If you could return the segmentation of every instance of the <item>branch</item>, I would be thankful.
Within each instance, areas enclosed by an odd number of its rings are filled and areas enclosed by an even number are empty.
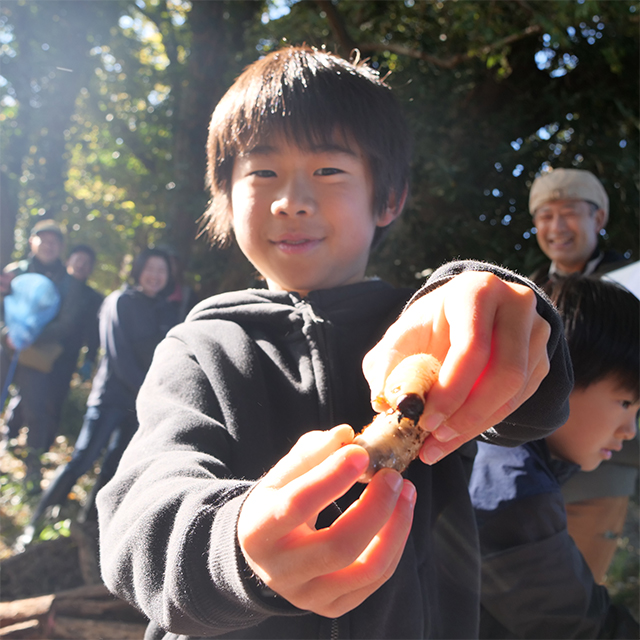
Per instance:
[[[336,8],[330,0],[315,0],[321,10],[325,12],[328,21],[339,44],[345,53],[349,54],[353,49],[359,47],[348,34],[342,18]]]
[[[542,32],[542,26],[533,24],[520,33],[513,34],[473,52],[459,53],[444,59],[433,55],[419,49],[409,47],[401,44],[389,43],[357,43],[349,35],[341,16],[331,0],[316,0],[316,3],[325,14],[336,39],[343,51],[350,53],[353,49],[357,49],[362,53],[382,52],[387,51],[400,55],[422,60],[443,69],[452,69],[464,62],[471,59],[477,55],[486,55],[492,51],[498,49],[535,34]],[[525,8],[532,12],[526,0],[515,0]]]
[[[391,43],[372,43],[360,44],[354,45],[363,53],[387,51],[412,58],[423,60],[443,69],[452,69],[464,62],[471,59],[477,55],[486,55],[492,51],[506,46],[530,36],[534,34],[541,33],[543,29],[540,25],[531,25],[521,32],[516,34],[513,34],[493,43],[485,46],[474,52],[459,53],[444,59],[432,55],[421,50],[412,48],[402,45]]]
[[[157,15],[158,11],[162,12],[162,7],[153,12],[148,11],[146,7],[142,8],[136,4],[135,9],[147,18],[151,22],[155,25],[161,35],[166,54],[171,64],[177,64],[177,44],[175,40],[175,35],[173,29],[170,27],[167,31],[163,31],[163,27],[167,22],[159,19]],[[168,12],[168,8],[165,0],[162,4],[164,10]]]
[[[147,146],[141,142],[137,136],[133,134],[123,121],[115,118],[110,127],[115,137],[122,138],[125,144],[131,152],[143,165],[149,172],[152,176],[157,170],[157,165],[155,159],[147,153]]]

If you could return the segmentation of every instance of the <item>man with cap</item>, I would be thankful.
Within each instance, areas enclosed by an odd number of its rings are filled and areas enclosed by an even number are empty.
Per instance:
[[[586,170],[558,168],[536,178],[531,188],[529,198],[529,208],[536,230],[536,238],[541,249],[550,261],[531,275],[532,280],[543,287],[552,279],[575,273],[586,275],[602,273],[620,267],[623,256],[613,251],[602,251],[597,244],[601,230],[605,228],[609,215],[609,199],[603,185],[594,174]]]
[[[600,180],[592,173],[585,170],[557,168],[534,179],[529,196],[529,208],[536,230],[536,238],[541,249],[550,261],[541,267],[530,276],[535,283],[544,288],[557,279],[572,274],[599,276],[625,265],[625,258],[615,251],[599,249],[598,242],[601,230],[605,228],[609,215],[609,198]],[[612,559],[626,518],[629,496],[634,493],[638,478],[638,435],[635,439],[624,444],[622,451],[614,452],[611,459],[592,472],[579,472],[563,485],[562,490],[567,509],[568,529],[599,584],[603,582]]]
[[[56,424],[50,408],[51,370],[56,359],[62,351],[62,342],[74,329],[74,314],[80,303],[81,282],[70,276],[60,258],[64,244],[64,231],[54,220],[46,219],[39,222],[33,227],[29,240],[30,253],[28,258],[8,265],[0,278],[0,294],[5,295],[10,293],[13,278],[24,273],[39,273],[51,279],[56,285],[61,297],[61,305],[57,316],[46,325],[33,345],[21,351],[17,367],[13,379],[17,392],[10,401],[5,414],[5,437],[9,439],[17,436],[20,429],[24,424],[28,427],[25,483],[30,491],[38,492],[40,488],[40,466],[39,455],[48,450],[55,438]],[[0,384],[4,384],[13,352],[13,346],[5,332],[0,347]]]

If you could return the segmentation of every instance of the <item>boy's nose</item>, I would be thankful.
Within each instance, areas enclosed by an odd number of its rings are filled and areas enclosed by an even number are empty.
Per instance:
[[[633,439],[636,434],[638,426],[638,414],[629,417],[621,426],[621,435],[622,439],[629,440]]]
[[[313,195],[309,187],[300,180],[291,180],[283,189],[278,198],[274,200],[271,206],[271,213],[274,215],[287,215],[291,216],[312,214],[315,209],[315,203]]]

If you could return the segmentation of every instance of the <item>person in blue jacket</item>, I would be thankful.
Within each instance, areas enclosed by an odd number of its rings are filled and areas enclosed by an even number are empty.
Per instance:
[[[611,603],[606,588],[597,583],[584,558],[568,532],[565,505],[560,486],[579,470],[592,471],[635,436],[640,399],[639,384],[639,346],[640,301],[630,292],[614,283],[574,275],[555,283],[550,293],[563,319],[574,370],[575,386],[570,396],[570,415],[566,423],[544,439],[510,449],[479,442],[470,482],[470,493],[479,530],[482,562],[481,615],[480,638],[639,638],[640,628],[628,610]]]
[[[97,486],[102,486],[114,473],[120,458],[137,427],[135,400],[151,362],[155,348],[177,320],[175,312],[166,300],[166,295],[171,289],[169,257],[162,250],[148,248],[142,251],[133,261],[129,282],[107,296],[100,310],[100,342],[104,353],[100,361],[87,402],[83,425],[77,440],[72,458],[57,474],[43,495],[32,516],[30,524],[21,541],[23,545],[33,534],[37,523],[49,506],[63,503],[78,478],[86,472],[106,449]]]

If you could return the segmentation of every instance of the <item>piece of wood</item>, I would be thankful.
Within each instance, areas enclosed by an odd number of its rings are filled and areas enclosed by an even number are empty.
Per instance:
[[[98,637],[102,640],[143,640],[147,626],[143,624],[83,619],[61,616],[57,616],[53,621],[52,638],[61,639],[84,640],[94,640]]]
[[[117,600],[104,601],[98,600],[68,600],[55,601],[53,605],[53,610],[56,615],[65,615],[78,618],[98,618],[103,616],[108,613],[112,619],[118,617],[118,613],[125,613],[131,610],[128,604]]]
[[[87,599],[116,598],[109,591],[104,584],[98,584],[96,585],[86,585],[63,591],[58,592],[54,594],[57,601],[64,599]]]
[[[42,631],[40,623],[37,619],[34,619],[7,626],[0,628],[0,637],[4,640],[42,640]]]
[[[0,628],[15,624],[30,619],[38,619],[48,616],[55,598],[55,594],[50,594],[41,596],[25,599],[8,602],[0,602]]]

